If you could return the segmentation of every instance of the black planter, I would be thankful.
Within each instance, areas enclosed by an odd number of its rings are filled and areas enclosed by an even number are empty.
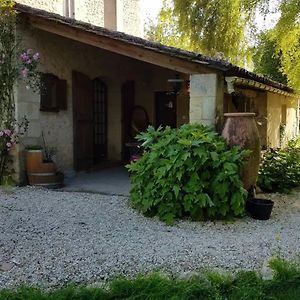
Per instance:
[[[246,203],[246,210],[254,219],[263,220],[267,220],[270,218],[272,210],[274,203],[273,201],[267,199],[263,199],[253,198],[252,199],[248,199]]]

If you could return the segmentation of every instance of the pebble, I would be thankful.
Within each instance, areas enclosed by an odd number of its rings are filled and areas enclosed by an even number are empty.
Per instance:
[[[24,284],[49,288],[63,286],[69,283],[97,284],[120,275],[132,277],[138,274],[156,271],[187,278],[200,270],[207,268],[233,271],[238,270],[265,270],[265,277],[269,276],[266,265],[268,259],[279,254],[288,260],[300,253],[300,190],[287,195],[272,194],[259,196],[272,199],[275,203],[271,219],[267,221],[258,221],[247,217],[231,222],[199,222],[179,221],[172,227],[166,225],[155,218],[146,218],[130,208],[126,197],[95,194],[52,191],[29,187],[15,188],[10,194],[0,191],[0,288],[13,288]]]

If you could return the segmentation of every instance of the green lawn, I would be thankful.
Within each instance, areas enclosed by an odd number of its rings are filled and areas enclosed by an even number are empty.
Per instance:
[[[23,287],[16,291],[8,290],[4,290],[0,291],[0,300],[92,300],[121,299],[144,300],[152,300],[169,299],[173,300],[190,299],[198,299],[243,300],[259,299],[266,300],[270,299],[300,300],[300,268],[294,264],[288,263],[281,260],[272,261],[272,268],[274,271],[274,278],[271,280],[262,280],[260,276],[253,272],[241,272],[234,276],[211,273],[202,274],[189,280],[170,279],[158,274],[146,276],[141,276],[133,280],[121,279],[112,281],[106,288],[96,288],[72,287],[47,292],[42,290]]]

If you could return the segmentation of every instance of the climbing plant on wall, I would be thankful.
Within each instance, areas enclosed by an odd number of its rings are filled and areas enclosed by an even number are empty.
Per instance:
[[[22,41],[16,35],[17,13],[15,9],[15,3],[10,0],[0,0],[0,184],[3,182],[3,178],[9,174],[10,152],[16,142],[17,143],[20,135],[24,134],[28,126],[28,123],[25,116],[20,122],[17,122],[15,114],[15,102],[14,93],[15,87],[18,82],[24,81],[27,89],[32,89],[37,90],[39,87],[39,73],[37,70],[39,62],[39,54],[30,49],[22,50]]]

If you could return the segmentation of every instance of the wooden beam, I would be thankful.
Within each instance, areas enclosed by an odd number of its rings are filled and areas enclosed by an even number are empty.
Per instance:
[[[50,20],[35,16],[29,16],[30,24],[35,28],[48,32],[89,45],[115,53],[119,54],[162,67],[176,71],[188,74],[211,73],[215,73],[210,69],[200,63],[187,61],[170,55],[158,52],[154,50],[143,48],[143,47],[108,37],[99,35],[93,32],[86,31],[79,28],[73,27],[67,24],[57,22],[56,20]]]

